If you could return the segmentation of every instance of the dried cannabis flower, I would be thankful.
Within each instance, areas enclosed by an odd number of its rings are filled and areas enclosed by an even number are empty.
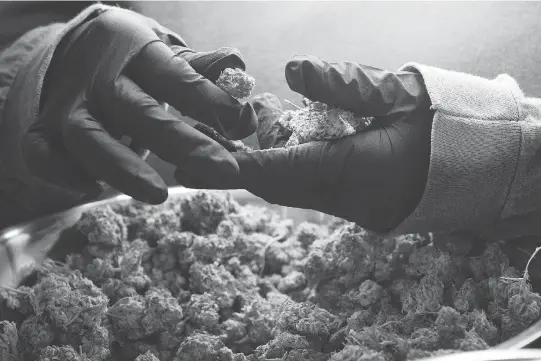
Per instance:
[[[458,291],[454,298],[454,305],[455,309],[463,313],[471,310],[477,306],[477,289],[475,281],[470,278],[463,283],[461,287]]]
[[[15,361],[19,359],[18,350],[18,336],[16,324],[12,322],[6,321],[0,321],[0,360],[13,360]]]
[[[269,359],[277,358],[278,359],[282,357],[289,351],[296,349],[306,349],[310,348],[310,344],[305,337],[284,332],[278,335],[275,339],[270,342],[266,348],[265,357]]]
[[[461,321],[461,317],[459,312],[454,309],[450,307],[445,306],[440,309],[435,324],[437,331],[441,341],[445,343],[445,345],[452,344],[454,340],[459,339],[463,337],[465,333],[464,325]]]
[[[202,294],[192,294],[190,302],[187,308],[186,313],[190,321],[198,325],[204,330],[211,332],[218,327],[220,317],[219,312],[220,309],[218,305],[208,293]]]
[[[5,302],[6,306],[10,309],[15,310],[20,313],[24,315],[29,315],[32,311],[32,307],[30,303],[30,287],[22,286],[17,289],[7,288],[0,288],[0,303]]]
[[[459,341],[459,349],[463,351],[472,351],[488,349],[489,347],[485,341],[476,333],[473,331],[467,331],[463,340]]]
[[[122,217],[113,211],[111,207],[108,206],[100,208],[90,211],[84,213],[76,225],[76,227],[81,233],[87,237],[90,243],[100,245],[108,246],[112,247],[117,246],[127,237],[127,229]]]
[[[202,333],[195,333],[187,337],[181,344],[176,354],[174,361],[195,361],[226,360],[225,356],[229,355],[232,359],[233,357],[231,350],[226,347],[220,339],[216,336],[201,332]]]
[[[413,348],[430,351],[438,349],[439,337],[437,331],[431,328],[419,328],[411,334],[411,339],[410,337],[409,344],[411,348]]]
[[[100,318],[103,313],[107,311],[108,298],[90,280],[83,278],[77,270],[69,278],[53,274],[42,279],[34,288],[31,295],[32,304],[37,316],[47,320],[49,324],[60,329],[67,330],[69,326],[75,323],[83,327],[91,327],[99,323]]]
[[[110,342],[108,329],[105,327],[96,325],[96,326],[90,329],[85,329],[82,336],[81,341],[81,348],[84,353],[93,361],[103,361],[107,360],[110,355],[109,344]]]
[[[285,147],[309,142],[337,139],[352,135],[366,128],[371,123],[372,118],[363,117],[342,109],[319,102],[315,102],[305,99],[306,107],[295,110],[288,110],[284,111],[279,121],[282,126],[293,133]]]
[[[251,76],[245,72],[240,69],[226,68],[221,74],[217,80],[216,85],[229,94],[233,97],[238,99],[242,99],[250,96],[255,85],[255,79]]]
[[[0,311],[6,321],[0,322],[0,359],[8,361],[105,361],[113,358],[141,361],[271,361],[327,361],[331,360],[402,361],[468,350],[484,349],[517,334],[541,317],[541,296],[532,289],[527,271],[522,278],[496,243],[489,245],[479,257],[471,257],[463,252],[441,252],[432,236],[416,234],[393,238],[378,236],[344,220],[322,225],[307,223],[297,225],[262,207],[241,205],[222,192],[198,192],[189,197],[154,208],[136,203],[124,208],[117,206],[88,212],[76,227],[87,235],[88,245],[79,253],[69,255],[66,262],[48,260],[35,269],[35,276],[18,289],[0,288]]]
[[[191,282],[190,286],[193,292],[200,293],[208,293],[216,302],[220,309],[231,308],[239,297],[246,297],[250,294],[255,294],[254,290],[249,290],[238,280],[222,265],[213,264],[211,265],[206,265],[196,261],[189,269]]]
[[[135,359],[135,361],[161,361],[150,351],[148,351],[144,354],[142,354]]]
[[[281,311],[276,321],[276,326],[279,330],[305,336],[327,337],[339,329],[338,328],[340,321],[336,316],[325,310],[315,305],[307,303],[301,303],[289,302],[281,307]]]
[[[474,310],[469,316],[472,323],[471,330],[478,334],[488,345],[494,345],[498,342],[500,337],[498,330],[494,324],[488,320],[485,312],[483,311]]]
[[[33,360],[39,356],[42,349],[52,344],[54,340],[55,335],[51,327],[46,323],[41,321],[35,316],[25,319],[20,327],[19,334],[20,349],[25,357],[25,359]]]
[[[357,345],[346,345],[344,349],[339,352],[332,355],[329,361],[341,361],[345,360],[366,361],[387,361],[388,359],[384,353],[371,350],[371,349]]]
[[[293,271],[280,280],[277,286],[280,291],[285,293],[297,290],[300,288],[304,287],[306,283],[306,279],[304,273],[297,271]]]
[[[322,239],[328,236],[328,231],[325,227],[315,224],[308,222],[303,222],[297,227],[296,234],[297,240],[304,246],[302,247],[308,248],[312,244],[318,239]]]
[[[109,313],[114,337],[121,344],[139,340],[152,335],[157,336],[161,336],[165,333],[174,333],[176,328],[183,318],[183,311],[176,298],[172,298],[169,292],[158,292],[158,290],[151,289],[143,296],[125,297],[112,306]]]
[[[197,234],[206,234],[215,232],[217,227],[220,223],[230,213],[235,211],[237,204],[231,199],[231,195],[226,192],[199,192],[188,197],[181,203],[182,217],[182,222]]]
[[[92,361],[83,354],[79,354],[70,346],[60,346],[62,347],[54,346],[48,346],[42,350],[41,354],[38,361]]]

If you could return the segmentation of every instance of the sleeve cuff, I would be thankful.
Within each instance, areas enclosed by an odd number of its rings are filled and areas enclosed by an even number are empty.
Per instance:
[[[521,144],[520,116],[517,101],[522,95],[517,83],[508,75],[501,75],[492,80],[417,64],[408,64],[400,70],[414,71],[422,75],[435,112],[432,126],[430,163],[427,182],[422,198],[414,212],[392,231],[390,235],[421,232],[447,231],[461,229],[481,229],[497,221],[505,205],[516,170]]]

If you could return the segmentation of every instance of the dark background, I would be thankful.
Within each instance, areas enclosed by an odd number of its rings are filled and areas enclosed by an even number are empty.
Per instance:
[[[283,73],[284,66],[292,54],[313,54],[331,61],[355,61],[374,66],[393,70],[408,62],[413,61],[492,78],[500,73],[508,73],[517,79],[524,91],[530,96],[541,96],[541,3],[531,2],[265,2],[220,2],[142,2],[141,6],[146,15],[151,16],[183,36],[190,46],[197,50],[205,51],[224,46],[238,47],[245,57],[249,71],[257,80],[256,93],[266,91],[298,103],[300,98],[288,89]],[[149,160],[172,185],[171,167],[153,157]]]

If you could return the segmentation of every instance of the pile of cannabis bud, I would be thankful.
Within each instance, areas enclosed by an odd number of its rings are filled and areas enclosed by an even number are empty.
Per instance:
[[[86,212],[72,231],[87,244],[80,253],[70,254],[62,261],[49,259],[37,267],[28,282],[16,289],[1,289],[0,297],[3,319],[0,323],[0,359],[12,361],[264,361],[414,360],[436,354],[485,349],[517,334],[540,318],[541,298],[509,263],[497,243],[489,245],[479,257],[469,257],[467,247],[455,247],[450,254],[437,249],[431,235],[410,235],[393,238],[376,237],[353,224],[337,219],[327,225],[304,223],[296,226],[265,208],[238,205],[226,192],[198,192],[159,206],[139,204],[106,206]]]

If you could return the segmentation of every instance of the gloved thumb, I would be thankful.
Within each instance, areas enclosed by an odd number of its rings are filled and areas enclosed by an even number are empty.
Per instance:
[[[170,45],[171,48],[177,56],[187,61],[192,68],[198,73],[212,82],[215,83],[224,69],[229,68],[236,68],[245,71],[246,69],[246,65],[239,50],[235,48],[225,47],[219,48],[213,51],[205,52],[196,52],[191,49],[182,46]]]
[[[314,101],[318,101],[354,112],[362,116],[387,116],[399,113],[403,114],[412,110],[419,104],[426,100],[427,94],[421,74],[410,72],[401,72],[395,73],[373,67],[350,62],[330,63],[311,55],[294,56],[285,66],[285,76],[289,86],[293,90]]]
[[[285,145],[292,134],[292,132],[281,125],[279,121],[283,112],[282,106],[277,96],[270,93],[264,93],[254,96],[251,102],[258,118],[258,126],[256,131],[259,144],[261,149],[266,149],[286,146]]]
[[[194,178],[194,175],[178,171],[175,174],[177,181],[188,188],[207,189],[245,189],[270,203],[275,203],[285,206],[319,210],[327,210],[327,204],[331,203],[332,194],[340,175],[339,169],[330,169],[328,164],[321,165],[324,160],[320,160],[320,155],[326,151],[322,148],[327,146],[324,142],[311,143],[289,148],[276,148],[264,150],[245,151],[232,153],[239,167],[239,176],[233,180],[225,180],[211,177],[203,179]],[[338,168],[340,162],[335,162]]]

